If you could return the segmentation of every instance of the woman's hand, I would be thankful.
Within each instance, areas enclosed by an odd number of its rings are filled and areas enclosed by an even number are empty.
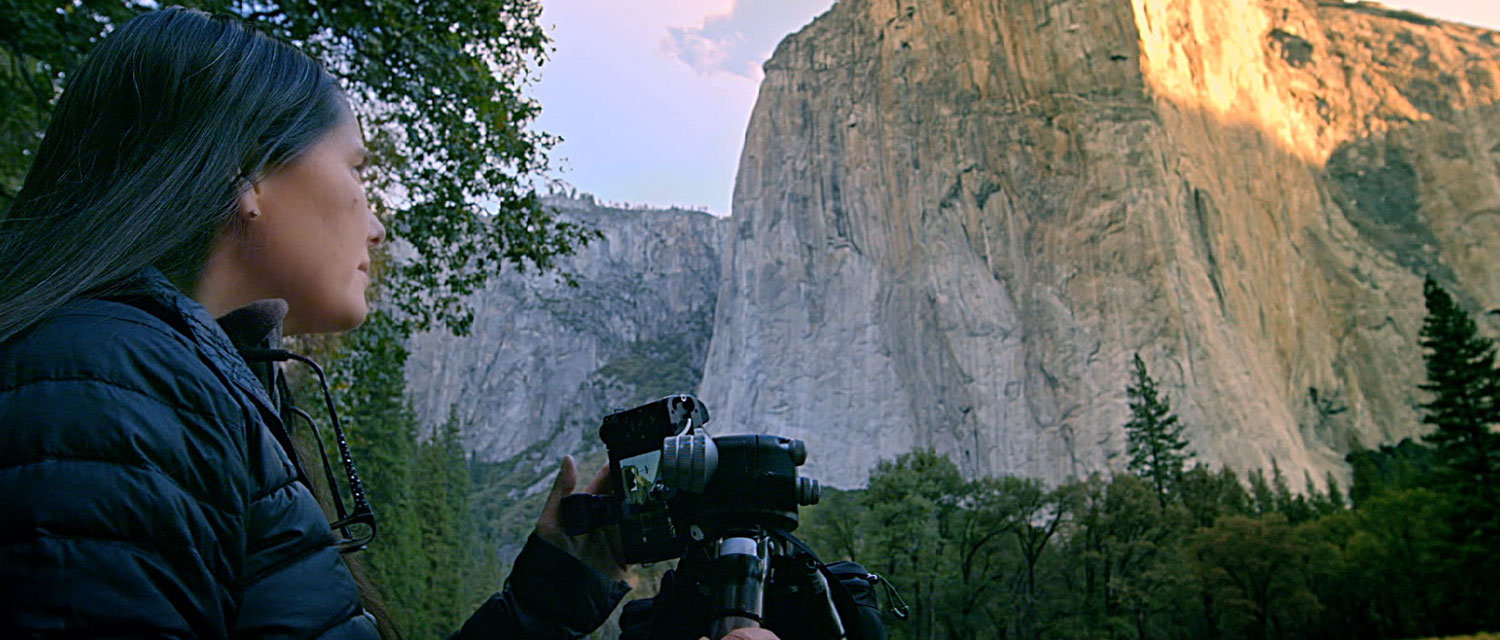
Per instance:
[[[562,458],[561,467],[535,527],[535,535],[567,552],[613,580],[623,580],[626,567],[621,561],[621,553],[617,527],[607,527],[578,536],[567,536],[561,522],[560,507],[562,498],[574,492],[578,475],[575,460],[569,455]],[[608,462],[583,489],[582,493],[602,494],[610,491],[608,480],[610,468]],[[765,640],[761,636],[757,637],[735,640]]]
[[[768,630],[761,628],[740,628],[732,631],[720,640],[779,640],[775,634]],[[710,640],[705,637],[701,640]]]

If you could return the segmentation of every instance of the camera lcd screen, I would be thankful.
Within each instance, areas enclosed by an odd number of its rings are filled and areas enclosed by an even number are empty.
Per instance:
[[[650,491],[656,480],[661,454],[659,450],[645,453],[626,458],[620,461],[621,485],[627,503],[634,505],[643,505],[648,504]]]

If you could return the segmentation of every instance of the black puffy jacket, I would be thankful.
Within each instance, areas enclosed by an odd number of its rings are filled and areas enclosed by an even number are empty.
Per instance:
[[[135,293],[108,299],[77,298],[0,346],[0,637],[90,636],[177,638],[373,638],[377,636],[323,514],[276,435],[284,434],[277,402],[206,309],[177,290],[158,270],[147,268],[136,280]],[[597,628],[629,587],[612,582],[546,542],[532,538],[518,559],[505,591],[494,596],[463,627],[463,638],[575,638]]]

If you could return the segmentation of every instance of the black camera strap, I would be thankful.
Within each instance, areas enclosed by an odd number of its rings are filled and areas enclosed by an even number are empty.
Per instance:
[[[823,562],[812,549],[789,531],[769,527],[768,531],[777,537],[789,543],[801,553],[812,559],[829,583],[829,587],[837,603],[843,607],[845,612],[855,612],[861,605],[849,589],[845,581],[845,576],[833,570],[828,564]],[[909,606],[888,580],[878,574],[867,572],[860,577],[872,586],[884,585],[887,594],[886,603],[892,615],[901,620],[907,619],[910,614]],[[886,636],[882,627],[878,632],[880,639]]]

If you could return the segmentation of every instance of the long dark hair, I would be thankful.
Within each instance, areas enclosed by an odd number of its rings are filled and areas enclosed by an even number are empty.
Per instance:
[[[137,16],[104,38],[67,83],[21,191],[8,210],[0,212],[0,343],[9,340],[73,297],[121,292],[132,275],[147,266],[156,266],[181,290],[191,295],[216,238],[238,220],[239,197],[253,183],[306,151],[344,119],[349,107],[336,81],[318,62],[291,45],[254,30],[234,17],[174,7]],[[376,614],[383,637],[400,637],[359,562],[349,562],[368,609]],[[303,434],[292,435],[302,445]]]
[[[307,150],[345,117],[346,101],[335,80],[314,59],[292,46],[248,27],[235,18],[175,7],[135,16],[104,39],[68,81],[27,178],[9,210],[0,213],[0,342],[12,337],[72,297],[116,291],[133,273],[154,264],[179,288],[191,295],[215,240],[237,217],[239,197],[251,183]]]

